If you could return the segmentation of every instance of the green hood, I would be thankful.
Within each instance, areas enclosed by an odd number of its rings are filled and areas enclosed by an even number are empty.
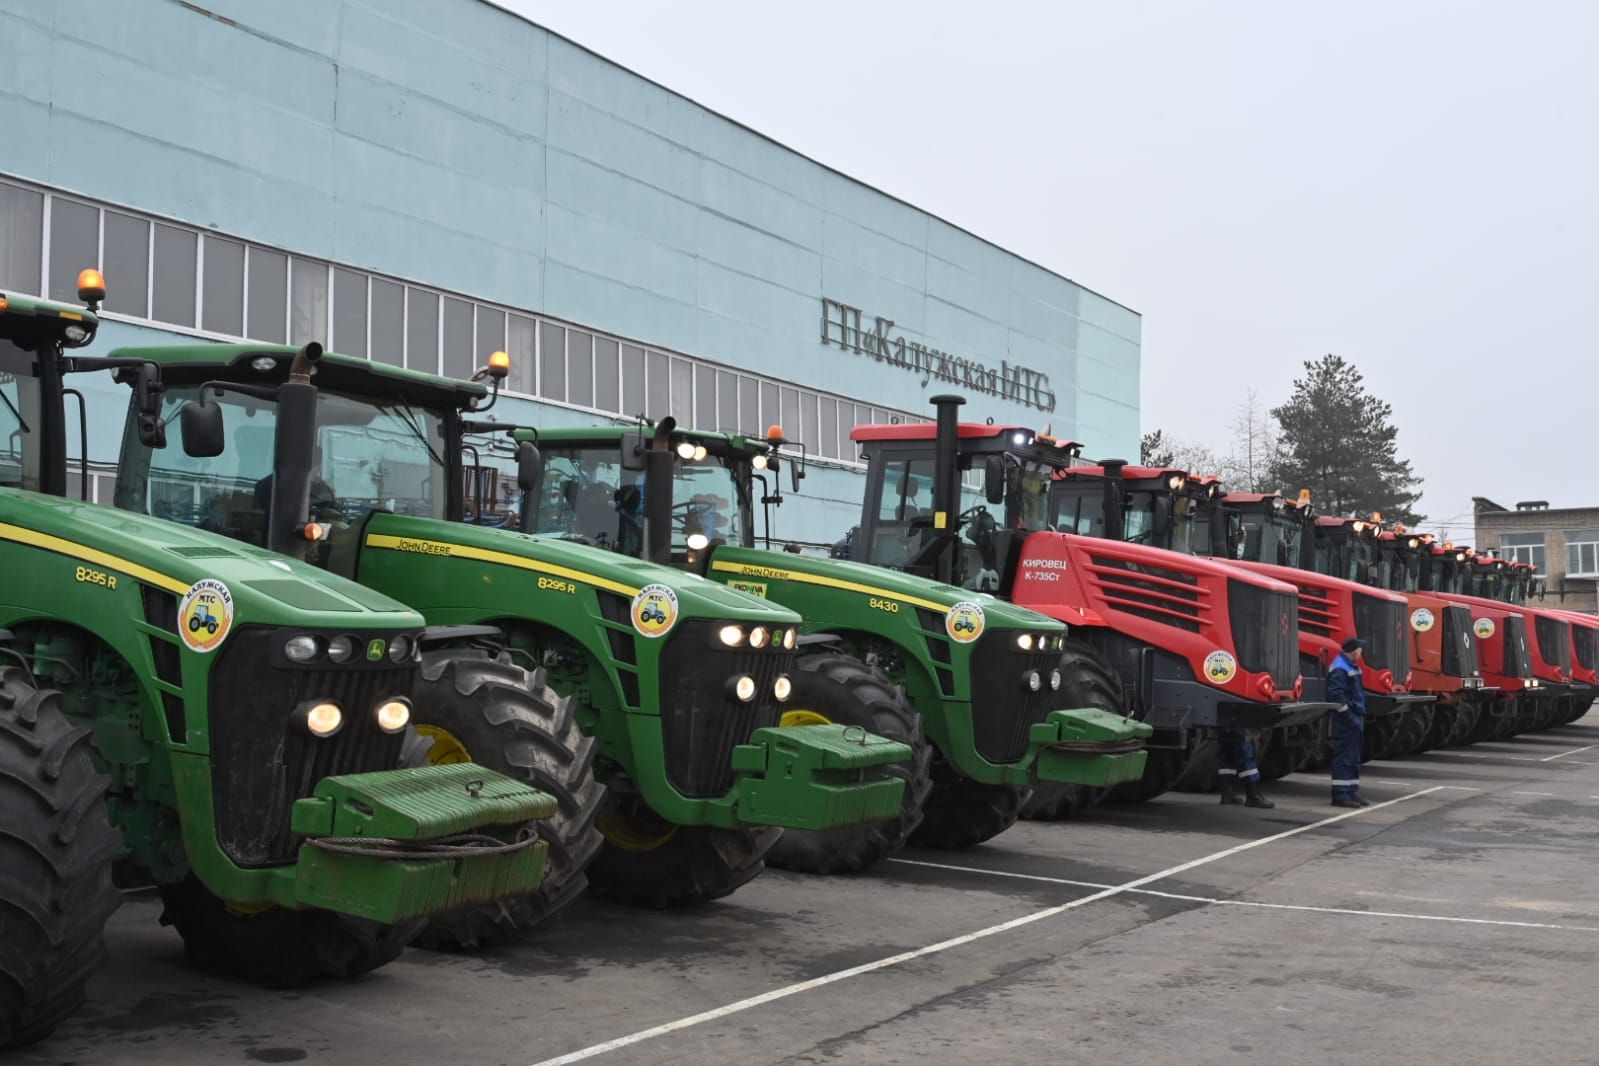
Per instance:
[[[181,596],[197,581],[210,578],[226,584],[234,599],[236,622],[321,627],[421,628],[422,617],[391,598],[301,562],[184,525],[90,503],[15,490],[0,490],[0,539],[51,550],[88,567],[127,577]]]

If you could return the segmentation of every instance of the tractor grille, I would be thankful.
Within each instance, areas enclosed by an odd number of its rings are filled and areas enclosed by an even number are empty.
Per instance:
[[[1503,653],[1503,673],[1510,677],[1525,678],[1531,676],[1530,657],[1524,619],[1518,615],[1504,617],[1502,625]]]
[[[418,667],[411,663],[369,662],[362,656],[339,666],[323,661],[303,667],[288,663],[281,655],[282,641],[301,630],[245,626],[228,639],[211,670],[209,690],[213,798],[219,843],[239,866],[263,866],[293,862],[300,842],[289,832],[292,803],[311,794],[325,776],[398,768],[403,734],[384,734],[375,721],[375,707],[386,698],[410,696]],[[293,711],[307,700],[333,699],[344,710],[344,726],[331,737],[318,740],[290,721]],[[361,631],[355,643],[359,649],[374,637],[392,638],[395,634]],[[337,631],[313,635],[331,638]]]
[[[1587,625],[1572,625],[1572,639],[1576,664],[1585,670],[1593,670],[1595,662],[1595,630]]]
[[[1227,585],[1232,632],[1240,665],[1248,672],[1268,672],[1279,689],[1291,687],[1298,672],[1298,600],[1293,594],[1278,592],[1231,579]]]
[[[710,620],[681,622],[660,655],[663,695],[661,714],[667,778],[682,795],[696,799],[725,794],[733,783],[732,748],[748,742],[755,730],[778,725],[781,711],[772,689],[778,676],[795,672],[795,655],[781,650],[726,649],[712,642],[722,623]],[[756,679],[756,698],[741,702],[730,689],[737,677],[747,674]]]
[[[1548,617],[1540,616],[1535,618],[1535,630],[1540,656],[1544,662],[1559,668],[1563,674],[1569,675],[1571,668],[1572,641],[1570,635],[1571,628],[1568,622]]]
[[[1330,639],[1337,638],[1338,612],[1332,594],[1326,589],[1312,586],[1300,585],[1298,594],[1299,626],[1304,632]]]
[[[1354,602],[1356,634],[1369,642],[1364,658],[1373,668],[1390,670],[1396,684],[1408,684],[1411,667],[1406,645],[1407,621],[1407,604],[1402,601],[1391,601],[1356,592]]]
[[[1024,651],[1015,645],[1016,631],[994,630],[980,640],[972,655],[972,710],[975,748],[987,761],[997,764],[1009,764],[1019,760],[1027,750],[1031,725],[1042,721],[1058,702],[1049,685],[1050,674],[1060,665],[1060,655],[1054,652]],[[1040,672],[1041,683],[1037,693],[1031,690],[1024,679],[1032,671]]]
[[[1443,674],[1454,677],[1474,677],[1480,670],[1476,646],[1471,636],[1471,618],[1469,609],[1463,606],[1448,606],[1443,609],[1441,635],[1442,648],[1441,669]]]
[[[1205,592],[1194,575],[1171,569],[1104,556],[1091,556],[1089,569],[1092,582],[1111,608],[1130,614],[1193,632],[1201,630],[1201,607]]]

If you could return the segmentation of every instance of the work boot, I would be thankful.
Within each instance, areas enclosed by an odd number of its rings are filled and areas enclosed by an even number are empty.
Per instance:
[[[1220,787],[1220,804],[1225,805],[1241,805],[1245,800],[1239,796],[1236,786],[1236,777],[1232,775],[1220,775],[1218,779]]]
[[[1246,782],[1246,793],[1245,806],[1253,808],[1271,809],[1275,807],[1275,803],[1263,794],[1254,780]]]
[[[1336,797],[1331,800],[1331,805],[1335,807],[1355,809],[1360,809],[1367,805],[1352,797]]]
[[[1357,796],[1352,797],[1355,803],[1362,807],[1368,807],[1372,805],[1371,802],[1357,795]]]

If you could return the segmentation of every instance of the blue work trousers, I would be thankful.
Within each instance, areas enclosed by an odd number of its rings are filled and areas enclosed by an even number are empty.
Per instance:
[[[1218,732],[1218,777],[1231,777],[1244,782],[1257,781],[1260,777],[1252,742],[1242,729],[1223,729]]]
[[[1332,711],[1331,733],[1333,749],[1331,767],[1331,795],[1334,800],[1358,797],[1362,749],[1363,717],[1352,711]]]

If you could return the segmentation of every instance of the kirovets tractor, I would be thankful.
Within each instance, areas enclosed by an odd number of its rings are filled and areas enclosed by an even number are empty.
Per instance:
[[[799,616],[782,606],[658,566],[577,544],[466,521],[477,457],[466,436],[514,427],[483,420],[510,362],[497,352],[474,381],[458,381],[328,352],[311,369],[316,471],[310,487],[316,539],[302,541],[313,564],[412,606],[432,625],[479,627],[478,631],[424,656],[419,691],[430,696],[416,716],[436,765],[470,759],[537,785],[560,801],[546,825],[551,867],[541,890],[491,912],[471,911],[432,922],[423,943],[467,947],[517,940],[587,887],[602,897],[659,907],[724,897],[757,875],[782,829],[829,829],[882,819],[897,810],[904,785],[883,767],[911,756],[905,746],[834,724],[778,729],[784,708],[792,705]],[[292,348],[249,344],[175,346],[121,351],[117,357],[159,365],[165,386],[156,415],[181,420],[184,447],[155,448],[138,430],[139,399],[130,408],[118,476],[117,506],[133,513],[164,514],[252,545],[279,521],[272,496],[284,472],[275,460],[275,443],[292,424],[284,401],[299,389]],[[523,442],[510,457],[520,488],[536,495],[543,465],[535,444]]]
[[[912,746],[918,758],[897,770],[907,781],[905,800],[896,819],[861,828],[786,834],[772,860],[790,868],[819,872],[862,869],[907,842],[948,849],[987,840],[1013,823],[1030,790],[1065,784],[1103,788],[1142,775],[1141,729],[1073,693],[1062,657],[1066,631],[1058,622],[909,568],[855,563],[759,547],[754,511],[781,504],[784,466],[796,488],[803,459],[775,426],[764,437],[686,429],[667,418],[658,423],[517,431],[524,442],[537,439],[545,459],[544,491],[524,502],[522,526],[534,535],[566,538],[673,565],[792,608],[805,618],[789,721],[831,720],[872,729]]]
[[[104,926],[121,901],[117,885],[156,885],[191,960],[234,975],[279,984],[368,971],[396,957],[427,917],[455,906],[493,905],[536,889],[548,852],[530,824],[554,811],[551,796],[478,765],[419,766],[422,745],[411,726],[431,697],[418,682],[421,650],[429,639],[421,616],[394,600],[272,552],[243,548],[211,533],[70,498],[69,430],[84,424],[70,416],[68,374],[111,369],[136,388],[137,433],[154,444],[164,434],[156,367],[73,354],[93,339],[105,283],[91,270],[80,279],[81,307],[0,292],[0,566],[6,574],[0,609],[0,1048],[45,1036],[83,1001],[85,983],[105,959]],[[306,500],[281,483],[275,502],[286,523],[304,523]]]
[[[868,462],[868,494],[860,525],[849,540],[851,557],[995,596],[1063,621],[1070,629],[1060,666],[1067,702],[1130,715],[1153,729],[1145,777],[1111,791],[1116,798],[1142,800],[1168,789],[1183,770],[1195,737],[1225,728],[1274,728],[1318,718],[1329,705],[1300,700],[1295,594],[1291,586],[1215,562],[1134,542],[1126,536],[1121,482],[1107,477],[1089,493],[1056,493],[1057,477],[1077,462],[1081,446],[1017,426],[959,422],[959,397],[936,397],[936,423],[864,426],[854,431]],[[1029,813],[1048,818],[1070,812],[1082,793],[1060,789],[1040,795]]]

